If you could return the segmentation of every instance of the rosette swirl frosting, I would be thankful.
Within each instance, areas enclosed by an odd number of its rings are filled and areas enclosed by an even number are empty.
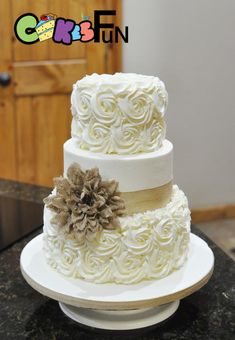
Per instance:
[[[186,196],[176,185],[174,185],[170,202],[163,208],[127,216],[120,217],[120,230],[102,230],[99,236],[93,241],[87,241],[83,246],[79,245],[73,235],[67,235],[51,221],[54,214],[45,207],[44,220],[44,246],[47,262],[56,270],[66,276],[76,278],[81,278],[90,282],[103,283],[111,282],[127,284],[136,283],[148,279],[159,279],[166,276],[183,265],[187,257],[189,241],[190,225],[190,213]]]
[[[85,77],[74,84],[71,98],[72,122],[72,137],[78,139],[79,148],[101,153],[129,154],[154,151],[160,148],[165,137],[165,126],[164,115],[167,107],[168,97],[164,84],[159,78],[134,74],[117,73],[113,75],[103,74],[102,75],[94,74]]]

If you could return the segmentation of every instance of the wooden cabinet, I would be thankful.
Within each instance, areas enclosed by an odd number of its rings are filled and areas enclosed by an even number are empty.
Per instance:
[[[97,9],[117,9],[117,16],[111,18],[112,22],[116,21],[115,25],[120,25],[120,1],[82,0],[71,1],[57,0],[44,0],[33,2],[26,1],[0,0],[1,21],[0,30],[0,39],[2,43],[0,57],[0,72],[7,72],[11,78],[10,85],[5,87],[0,86],[0,177],[18,180],[23,182],[52,186],[52,178],[63,173],[63,142],[70,137],[71,114],[70,109],[70,96],[73,83],[78,79],[93,72],[102,73],[112,73],[120,70],[120,43],[114,45],[92,42],[85,44],[75,42],[69,46],[54,43],[51,39],[46,41],[28,45],[23,44],[16,39],[13,32],[14,23],[21,14],[29,12],[35,13],[39,18],[42,13],[52,12],[59,16],[80,22],[83,15],[88,15],[93,22],[93,12]]]

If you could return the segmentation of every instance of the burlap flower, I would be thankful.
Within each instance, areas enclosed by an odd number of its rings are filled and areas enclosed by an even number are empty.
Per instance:
[[[44,199],[46,206],[55,213],[51,221],[60,227],[67,233],[73,233],[80,244],[84,243],[86,239],[91,240],[95,238],[97,233],[101,231],[103,228],[112,229],[119,226],[118,216],[122,215],[125,209],[124,202],[118,194],[117,190],[118,184],[115,180],[107,181],[103,181],[97,168],[90,169],[83,172],[78,164],[74,162],[68,169],[67,174],[67,178],[63,177],[54,178],[56,193],[51,195]]]

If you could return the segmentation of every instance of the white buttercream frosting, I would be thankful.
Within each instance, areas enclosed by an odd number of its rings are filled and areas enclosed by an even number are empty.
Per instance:
[[[45,206],[44,215],[44,246],[47,262],[60,273],[69,277],[80,278],[93,282],[100,283],[113,282],[118,283],[129,284],[136,283],[142,280],[151,279],[161,279],[182,266],[186,259],[188,250],[190,227],[190,213],[186,196],[176,185],[174,185],[171,199],[169,203],[163,208],[123,217],[120,218],[120,229],[112,230],[103,230],[95,241],[88,241],[80,247],[73,235],[66,235],[55,225],[50,222],[53,215]]]
[[[71,98],[73,119],[72,120],[72,137],[78,140],[80,148],[94,152],[105,153],[130,154],[155,151],[160,148],[165,137],[165,128],[164,115],[166,110],[168,99],[167,93],[163,82],[157,77],[123,73],[117,73],[113,75],[103,74],[102,75],[94,74],[85,77],[78,81],[74,84]]]

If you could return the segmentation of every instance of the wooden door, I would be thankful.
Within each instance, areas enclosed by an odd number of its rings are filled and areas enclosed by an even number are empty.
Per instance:
[[[83,14],[89,16],[93,23],[93,12],[97,9],[117,9],[117,16],[111,19],[116,25],[120,25],[120,1],[110,0],[68,0],[50,0],[30,1],[0,0],[0,14],[1,18],[0,31],[1,50],[0,55],[0,73],[4,72],[11,76],[11,83],[5,87],[0,86],[0,177],[18,180],[23,182],[52,186],[52,178],[63,173],[63,142],[70,137],[71,114],[70,109],[70,96],[73,83],[83,76],[94,72],[101,73],[112,73],[120,70],[120,44],[88,43],[75,42],[69,46],[54,43],[51,39],[34,44],[28,45],[19,42],[15,36],[13,30],[14,24],[17,18],[24,13],[31,12],[39,17],[44,13],[54,13],[59,16],[81,22]]]

